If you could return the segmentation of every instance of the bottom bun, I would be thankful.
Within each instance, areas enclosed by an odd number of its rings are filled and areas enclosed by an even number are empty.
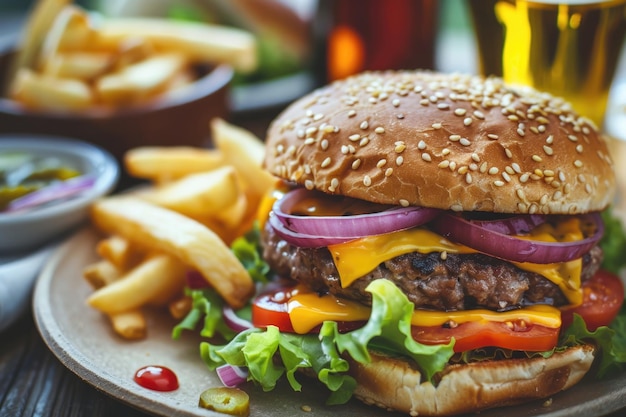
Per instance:
[[[580,345],[555,354],[548,358],[514,359],[495,361],[487,361],[461,365],[450,365],[441,375],[440,382],[436,387],[429,382],[422,382],[420,372],[407,361],[373,353],[371,362],[365,365],[351,360],[350,366],[351,373],[357,381],[355,397],[370,405],[375,405],[391,411],[399,411],[414,416],[447,416],[478,411],[490,408],[517,404],[533,400],[544,399],[579,382],[590,368],[594,359],[595,349],[592,345]]]

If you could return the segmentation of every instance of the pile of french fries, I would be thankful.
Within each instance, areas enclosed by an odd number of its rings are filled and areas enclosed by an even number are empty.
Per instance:
[[[39,0],[45,4],[33,12],[43,16],[33,16],[33,25],[37,24],[36,28],[30,27],[30,38],[42,38],[37,41],[25,39],[19,52],[8,89],[8,96],[30,109],[60,112],[77,112],[96,109],[116,109],[136,105],[177,92],[182,87],[190,85],[199,77],[196,65],[226,63],[244,73],[252,70],[257,66],[256,42],[253,35],[243,30],[208,24],[156,18],[97,18],[69,0]],[[54,18],[49,16],[56,11]]]
[[[255,219],[258,207],[276,186],[276,179],[261,167],[265,150],[262,141],[250,132],[218,118],[210,122],[215,149],[183,147],[142,147],[128,151],[124,160],[125,169],[133,176],[149,180],[148,184],[125,193],[106,197],[93,204],[91,211],[92,224],[103,234],[96,247],[98,259],[84,268],[83,275],[94,289],[87,299],[87,304],[109,317],[113,330],[125,339],[146,338],[147,326],[145,314],[146,307],[167,308],[174,318],[183,318],[190,306],[190,300],[183,294],[188,274],[200,274],[233,308],[242,307],[253,294],[254,285],[248,273],[229,249],[232,241],[250,229]]]

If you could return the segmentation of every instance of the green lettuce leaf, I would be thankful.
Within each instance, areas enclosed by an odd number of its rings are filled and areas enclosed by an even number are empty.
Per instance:
[[[199,334],[204,337],[210,338],[218,334],[227,340],[231,340],[236,333],[226,325],[222,317],[222,310],[225,303],[218,294],[211,288],[207,287],[202,289],[185,289],[185,294],[191,297],[192,301],[192,308],[183,320],[174,327],[172,331],[172,339],[178,339],[184,330],[194,331],[198,325],[204,316],[203,326]]]
[[[626,266],[626,241],[626,236],[623,225],[620,219],[614,216],[610,208],[602,212],[602,218],[604,222],[605,228],[604,234],[599,243],[603,251],[603,259],[601,267],[604,269],[617,274]]]
[[[284,374],[293,390],[300,391],[301,385],[296,378],[296,370],[309,367],[331,392],[328,403],[333,404],[345,403],[351,396],[357,382],[347,374],[349,366],[342,354],[349,354],[354,360],[364,363],[371,361],[367,347],[383,351],[388,354],[404,356],[413,359],[424,373],[426,379],[431,380],[434,374],[444,368],[453,353],[453,342],[447,345],[428,346],[420,344],[413,339],[411,333],[411,318],[413,306],[406,297],[390,280],[376,280],[366,288],[373,296],[371,317],[364,327],[347,333],[339,333],[335,322],[324,322],[318,335],[310,334],[303,335],[280,333],[276,327],[270,326],[265,330],[251,329],[238,334],[228,344],[217,346],[204,341],[201,347],[201,356],[210,368],[214,369],[223,364],[249,367],[249,380],[257,383],[265,390],[272,390]],[[278,362],[273,360],[280,357]]]
[[[262,257],[262,249],[260,245],[260,229],[256,221],[252,229],[244,235],[236,239],[231,245],[231,250],[243,265],[255,282],[266,283],[271,272],[269,266]]]

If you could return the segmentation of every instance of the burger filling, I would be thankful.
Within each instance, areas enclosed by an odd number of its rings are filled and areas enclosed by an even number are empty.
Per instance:
[[[328,248],[307,248],[291,245],[280,237],[268,223],[263,236],[264,257],[270,266],[278,275],[292,278],[308,286],[320,294],[327,293],[371,305],[371,294],[365,290],[369,283],[381,277],[393,281],[416,307],[450,311],[470,309],[480,307],[501,311],[536,304],[562,306],[570,304],[558,286],[538,273],[521,269],[509,262],[481,254],[447,254],[443,260],[440,252],[423,254],[415,251],[384,261],[373,270],[346,287],[342,286],[338,271]],[[585,282],[595,275],[602,261],[602,249],[595,245],[582,259],[581,281]]]

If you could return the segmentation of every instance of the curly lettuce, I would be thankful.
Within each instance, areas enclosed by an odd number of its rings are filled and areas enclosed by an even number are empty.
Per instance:
[[[250,329],[238,334],[226,344],[218,345],[207,342],[201,342],[201,356],[211,370],[225,364],[248,367],[250,379],[267,391],[272,390],[280,378],[285,376],[293,390],[298,391],[302,388],[296,377],[296,370],[307,368],[317,375],[318,379],[330,390],[329,404],[341,404],[349,400],[356,385],[354,379],[348,374],[349,366],[343,355],[348,355],[356,361],[367,364],[371,360],[368,349],[375,349],[389,354],[411,358],[419,367],[427,380],[432,380],[433,376],[444,368],[453,354],[453,341],[445,345],[428,346],[416,342],[411,335],[411,318],[414,306],[391,281],[381,279],[371,282],[366,289],[372,294],[372,313],[367,323],[359,329],[344,333],[339,333],[336,322],[324,322],[318,334],[300,335],[280,332],[275,326],[269,326],[266,330]]]

